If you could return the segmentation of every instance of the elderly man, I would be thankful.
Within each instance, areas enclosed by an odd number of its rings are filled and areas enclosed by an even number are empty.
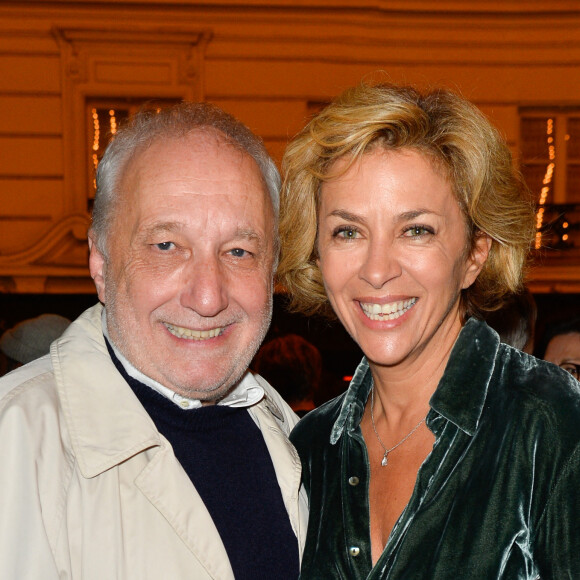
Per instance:
[[[305,530],[306,504],[300,489],[299,459],[286,437],[297,418],[265,380],[248,372],[247,367],[265,334],[271,318],[279,175],[261,143],[246,127],[214,106],[183,104],[156,114],[140,113],[111,143],[99,167],[93,225],[89,233],[90,269],[101,303],[82,314],[52,346],[50,354],[4,377],[0,382],[0,578],[61,579],[283,579],[296,578]]]

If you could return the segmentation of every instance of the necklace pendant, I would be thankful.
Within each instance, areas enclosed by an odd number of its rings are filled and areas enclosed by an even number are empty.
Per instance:
[[[381,465],[384,467],[388,465],[388,457],[387,459],[388,452],[385,452],[384,456],[381,462]]]

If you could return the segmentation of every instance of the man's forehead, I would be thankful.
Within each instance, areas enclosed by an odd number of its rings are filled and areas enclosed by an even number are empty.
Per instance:
[[[211,237],[210,230],[217,236],[216,228],[219,223],[220,237],[243,240],[261,239],[260,244],[267,243],[274,234],[276,217],[272,201],[257,164],[253,158],[213,135],[195,133],[186,139],[163,139],[136,158],[121,183],[123,190],[117,198],[118,204],[114,220],[121,229],[128,228],[127,233],[133,239],[149,239],[161,233],[195,232]],[[212,168],[208,172],[206,166],[211,164]]]
[[[247,182],[255,181],[261,191],[269,198],[269,191],[264,177],[257,162],[249,153],[218,131],[197,130],[184,135],[158,136],[145,147],[135,151],[123,168],[122,182],[127,186],[129,182],[148,180],[155,180],[167,166],[175,165],[174,161],[183,160],[183,164],[177,171],[172,168],[170,174],[177,181],[182,177],[194,177],[200,181],[206,179],[227,180],[230,176],[235,181],[242,177]],[[124,191],[131,191],[126,186]]]
[[[127,163],[127,168],[136,164],[144,157],[153,157],[166,154],[170,150],[172,155],[177,150],[178,152],[210,156],[218,160],[223,159],[224,163],[230,163],[237,158],[239,162],[246,161],[251,161],[255,162],[251,155],[238,144],[220,131],[209,127],[203,127],[183,133],[171,133],[156,135],[146,145],[136,148]],[[260,173],[259,167],[255,163],[255,170]]]

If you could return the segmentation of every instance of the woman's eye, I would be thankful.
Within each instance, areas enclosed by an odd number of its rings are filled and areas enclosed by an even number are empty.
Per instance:
[[[174,243],[172,242],[163,242],[155,244],[154,244],[156,248],[161,249],[159,250],[166,251],[171,249],[174,247]]]
[[[426,235],[433,234],[434,233],[432,229],[425,226],[414,225],[410,227],[405,230],[404,235],[408,237],[418,237]]]
[[[340,227],[335,230],[333,234],[334,238],[335,237],[341,238],[349,240],[358,238],[359,232],[355,228],[349,227]]]

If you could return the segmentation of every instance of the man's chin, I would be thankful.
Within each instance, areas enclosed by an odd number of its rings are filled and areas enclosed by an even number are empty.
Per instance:
[[[223,399],[235,388],[232,386],[227,388],[221,388],[214,390],[197,390],[185,389],[178,391],[176,389],[177,394],[188,399],[200,401],[202,405],[207,406],[218,404]]]
[[[210,382],[206,379],[202,381],[192,384],[191,382],[168,387],[181,396],[191,399],[198,400],[205,404],[213,404],[217,403],[224,398],[236,387],[244,373],[239,374],[239,376],[224,378],[216,378],[215,382]]]

